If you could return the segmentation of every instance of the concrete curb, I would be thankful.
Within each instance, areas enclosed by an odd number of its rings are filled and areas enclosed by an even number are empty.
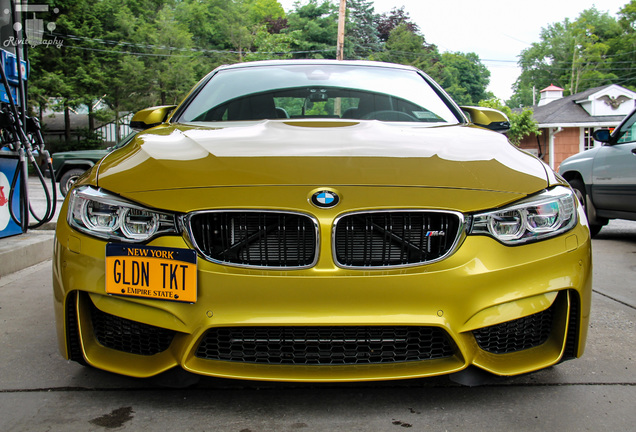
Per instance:
[[[31,230],[26,233],[6,238],[0,239],[0,277],[2,277],[37,264],[52,258],[54,243],[54,230],[48,229],[46,230]]]

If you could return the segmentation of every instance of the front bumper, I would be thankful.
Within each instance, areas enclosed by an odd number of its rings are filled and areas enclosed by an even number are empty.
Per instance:
[[[195,304],[110,296],[105,293],[105,242],[75,232],[61,217],[57,229],[53,270],[54,301],[61,355],[116,373],[137,377],[150,377],[177,366],[201,375],[231,378],[286,381],[357,381],[412,378],[454,373],[472,365],[498,375],[515,375],[537,370],[583,354],[588,326],[591,296],[591,252],[588,229],[582,225],[559,237],[518,247],[507,247],[487,237],[469,235],[458,250],[447,259],[432,264],[391,270],[359,270],[338,268],[329,259],[329,229],[321,247],[326,248],[315,268],[289,271],[245,269],[216,264],[200,259],[198,265],[198,298]],[[344,329],[424,327],[443,331],[450,346],[450,353],[425,359],[406,360],[398,355],[393,360],[373,362],[373,346],[361,355],[362,362],[318,363],[311,360],[292,364],[282,360],[268,363],[260,360],[213,359],[196,353],[208,330],[218,328],[271,330],[289,327],[315,329],[335,328],[336,332]],[[180,236],[165,236],[154,240],[148,245],[187,248],[187,242]]]

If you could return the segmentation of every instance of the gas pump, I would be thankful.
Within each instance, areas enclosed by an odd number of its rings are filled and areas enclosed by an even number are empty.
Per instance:
[[[50,156],[46,150],[38,119],[27,116],[26,91],[26,84],[28,77],[28,61],[24,58],[27,51],[18,44],[12,49],[0,49],[0,238],[25,233],[29,229],[36,228],[49,221],[54,217],[56,205],[56,185]],[[44,216],[38,217],[30,206],[28,192],[28,173],[29,163],[44,189],[47,202],[47,208]],[[16,12],[15,3],[11,0],[11,20],[10,24],[13,41],[22,41],[22,26]],[[50,175],[53,193],[51,197],[45,178],[36,159],[36,155],[45,160]],[[4,40],[7,34],[5,25],[1,33]],[[30,215],[37,221],[32,224],[28,223]]]

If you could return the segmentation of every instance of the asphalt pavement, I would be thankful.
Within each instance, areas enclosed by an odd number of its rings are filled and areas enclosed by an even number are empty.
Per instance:
[[[614,221],[593,240],[594,266],[594,291],[590,329],[586,351],[583,357],[528,375],[498,380],[480,387],[461,387],[444,377],[414,380],[372,383],[306,384],[251,382],[205,378],[194,387],[182,389],[164,388],[152,380],[132,379],[81,366],[63,359],[57,349],[51,295],[51,261],[46,261],[0,279],[0,321],[2,325],[0,359],[0,431],[154,431],[158,430],[254,432],[273,431],[395,431],[407,429],[417,431],[632,431],[636,422],[636,357],[634,351],[636,344],[636,222]]]
[[[158,430],[258,432],[263,431],[384,431],[399,428],[427,431],[519,431],[558,430],[567,431],[634,430],[636,390],[636,330],[636,221],[612,221],[593,241],[594,265],[594,290],[591,322],[587,348],[584,357],[533,374],[500,380],[475,388],[462,387],[443,378],[375,383],[325,384],[286,384],[236,381],[205,378],[192,388],[174,389],[162,387],[157,381],[132,379],[81,366],[63,359],[57,348],[51,296],[51,274],[52,230],[34,230],[22,235],[0,240],[0,268],[7,270],[8,256],[23,255],[17,260],[26,268],[0,273],[0,321],[2,325],[0,359],[0,431],[103,431],[107,430],[150,431]],[[36,212],[44,210],[43,193],[33,181],[32,204]]]

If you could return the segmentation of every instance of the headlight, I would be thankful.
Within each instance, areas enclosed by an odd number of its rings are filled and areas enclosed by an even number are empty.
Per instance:
[[[69,201],[68,221],[71,226],[82,232],[96,237],[127,242],[143,242],[159,234],[178,233],[174,215],[148,209],[101,190],[86,186],[79,188],[73,189]]]
[[[474,215],[470,234],[480,234],[490,236],[507,245],[516,245],[548,238],[558,235],[573,228],[577,222],[575,196],[569,188],[559,186],[518,202],[508,207],[489,212]]]

